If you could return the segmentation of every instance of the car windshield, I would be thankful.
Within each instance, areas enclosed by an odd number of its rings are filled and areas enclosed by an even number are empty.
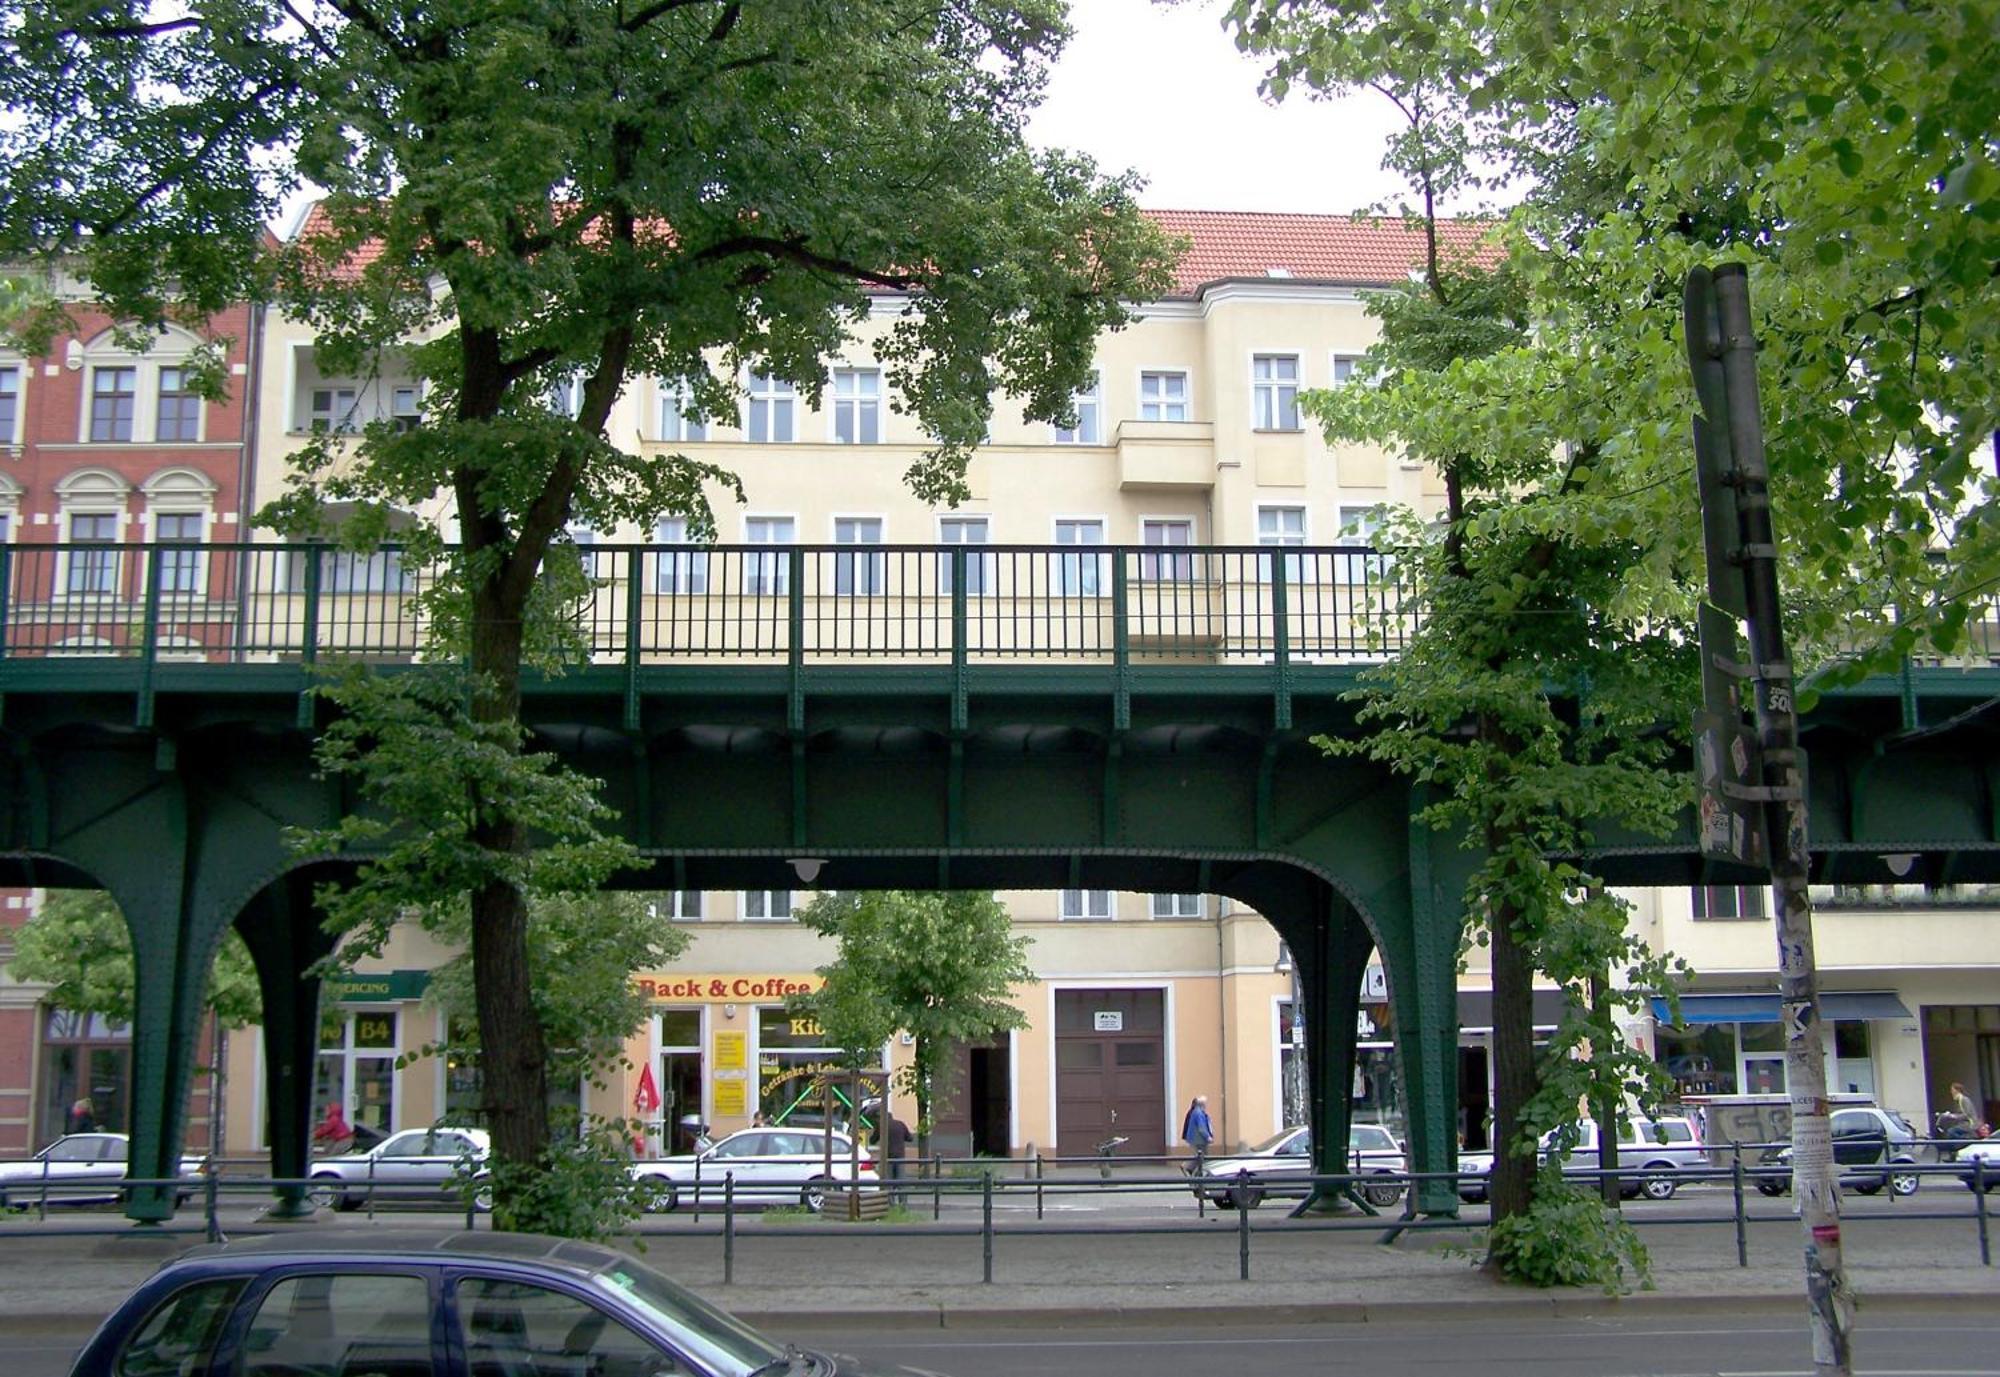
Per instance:
[[[1250,1153],[1254,1155],[1268,1154],[1273,1153],[1299,1130],[1295,1128],[1288,1128],[1280,1132],[1251,1149]]]
[[[684,1288],[636,1262],[622,1261],[591,1274],[593,1285],[620,1297],[676,1336],[676,1343],[701,1365],[729,1377],[741,1377],[785,1356],[785,1351],[727,1313],[712,1306]]]

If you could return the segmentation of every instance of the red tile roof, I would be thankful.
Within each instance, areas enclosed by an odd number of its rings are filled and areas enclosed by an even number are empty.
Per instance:
[[[1173,296],[1195,296],[1203,285],[1230,278],[1267,278],[1276,270],[1290,278],[1367,285],[1403,284],[1424,261],[1426,241],[1418,224],[1387,218],[1362,219],[1341,215],[1171,210],[1149,210],[1144,212],[1172,235],[1191,241],[1175,272]],[[1441,246],[1449,257],[1470,254],[1496,225],[1492,220],[1452,220],[1441,223]]]

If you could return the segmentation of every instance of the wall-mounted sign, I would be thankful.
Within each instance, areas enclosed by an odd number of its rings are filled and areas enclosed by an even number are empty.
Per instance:
[[[714,1067],[715,1071],[733,1070],[740,1071],[747,1068],[747,1033],[741,1030],[718,1030],[714,1035]]]
[[[431,972],[425,970],[395,970],[384,972],[355,972],[327,979],[323,983],[324,992],[335,1001],[349,1003],[392,1002],[420,998],[428,987]]]
[[[1386,1002],[1388,997],[1385,968],[1378,964],[1370,964],[1365,968],[1360,997],[1367,1002]]]
[[[1123,1032],[1123,1011],[1093,1011],[1093,1027],[1096,1032]]]
[[[744,1079],[726,1080],[718,1079],[712,1083],[712,1102],[714,1115],[718,1118],[743,1116],[746,1112],[748,1082]]]
[[[654,1003],[680,1003],[781,1002],[789,995],[812,993],[825,983],[818,974],[680,975],[662,973],[635,978],[635,984],[642,997]]]

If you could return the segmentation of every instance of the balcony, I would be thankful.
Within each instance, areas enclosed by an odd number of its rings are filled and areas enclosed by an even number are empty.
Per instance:
[[[1212,489],[1215,479],[1214,427],[1212,422],[1171,422],[1124,420],[1118,426],[1116,443],[1121,491],[1195,491]]]

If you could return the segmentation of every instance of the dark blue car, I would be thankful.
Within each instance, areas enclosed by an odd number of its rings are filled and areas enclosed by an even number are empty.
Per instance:
[[[71,1377],[487,1377],[866,1377],[855,1362],[775,1343],[624,1253],[591,1244],[524,1233],[306,1233],[200,1248],[164,1267],[130,1296],[81,1351]]]

